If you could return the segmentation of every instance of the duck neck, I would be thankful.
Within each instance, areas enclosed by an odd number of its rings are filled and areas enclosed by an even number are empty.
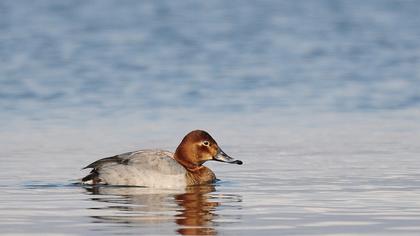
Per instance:
[[[208,168],[200,164],[195,164],[191,162],[188,156],[188,152],[182,148],[178,147],[174,155],[174,159],[179,163],[186,169],[186,173],[187,183],[189,185],[194,185],[211,183],[215,181],[216,177],[214,173]]]
[[[174,159],[179,163],[185,168],[189,171],[193,171],[192,172],[196,171],[202,167],[202,165],[200,164],[196,164],[192,163],[188,157],[188,156],[187,152],[183,149],[181,148],[177,148],[176,152],[174,154]]]
[[[185,156],[178,152],[178,150],[176,151],[174,155],[174,159],[186,169],[189,171],[195,171],[201,168],[203,166],[201,165],[195,164],[190,162]]]

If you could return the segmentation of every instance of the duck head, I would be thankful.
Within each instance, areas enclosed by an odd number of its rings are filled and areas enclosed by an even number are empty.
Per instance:
[[[220,148],[216,142],[206,131],[198,130],[194,130],[186,135],[183,139],[178,147],[175,152],[174,158],[185,167],[188,169],[192,169],[196,168],[200,166],[207,161],[211,160],[241,165],[242,161],[233,158],[229,156]]]

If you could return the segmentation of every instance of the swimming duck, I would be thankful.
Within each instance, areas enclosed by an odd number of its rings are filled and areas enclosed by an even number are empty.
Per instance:
[[[216,142],[206,131],[200,130],[194,130],[186,135],[181,142],[174,153],[163,150],[142,150],[125,153],[101,159],[94,162],[82,169],[92,168],[91,172],[81,180],[83,184],[102,184],[113,185],[136,186],[143,186],[159,188],[169,188],[212,183],[216,181],[216,177],[212,170],[202,164],[207,161],[212,160],[241,165],[242,161],[234,159],[223,152]]]

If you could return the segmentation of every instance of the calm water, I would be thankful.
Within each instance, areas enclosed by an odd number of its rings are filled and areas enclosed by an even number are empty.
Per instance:
[[[404,1],[206,1],[57,1],[51,0],[29,1],[2,0],[0,7],[0,234],[77,235],[335,235],[420,235],[420,1]],[[244,161],[242,166],[208,162],[221,181],[214,185],[175,190],[141,188],[83,187],[73,183],[85,174],[80,168],[99,158],[143,148],[160,148],[174,150],[187,131],[198,128],[208,130],[228,154]]]

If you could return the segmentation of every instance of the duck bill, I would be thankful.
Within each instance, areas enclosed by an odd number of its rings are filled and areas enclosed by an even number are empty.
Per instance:
[[[223,162],[234,164],[242,165],[243,163],[242,161],[238,160],[235,159],[229,156],[219,148],[218,151],[218,153],[213,158],[213,160]]]

